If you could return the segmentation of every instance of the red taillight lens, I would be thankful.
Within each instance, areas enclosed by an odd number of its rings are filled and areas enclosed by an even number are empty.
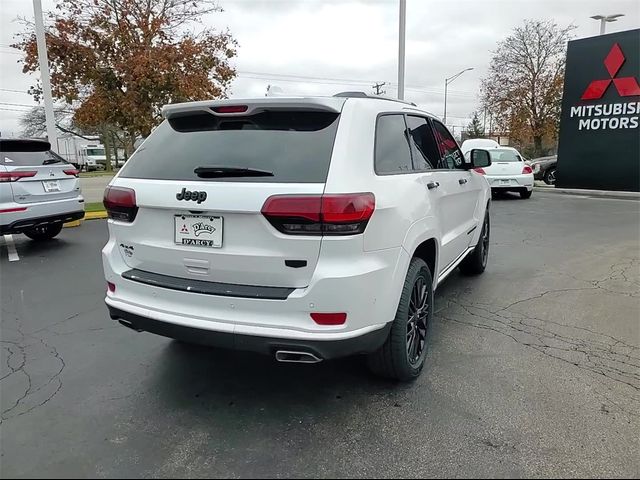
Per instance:
[[[522,174],[532,174],[533,172],[532,168],[530,166],[526,165],[523,167]]]
[[[242,113],[246,112],[248,109],[248,105],[229,105],[223,106],[213,107],[212,110],[217,113],[223,114]]]
[[[320,325],[331,326],[343,325],[346,323],[347,313],[311,313],[310,315],[316,324]]]
[[[110,293],[114,293],[116,289],[116,285],[115,284],[111,282],[107,282],[107,286],[108,290]]]
[[[16,182],[22,178],[26,178],[33,177],[37,175],[37,171],[13,171],[11,172],[0,172],[0,182]]]
[[[124,222],[134,222],[138,209],[136,199],[135,191],[129,188],[117,187],[109,187],[105,190],[103,203],[108,214],[111,219]]]
[[[486,173],[484,169],[480,167],[476,168],[475,167],[474,171],[482,175],[486,175]]]
[[[282,233],[297,235],[349,235],[363,233],[375,209],[375,196],[371,193],[354,194],[307,195],[303,196],[287,195],[277,195],[268,198],[261,211],[267,220]]]
[[[79,173],[80,173],[79,170],[75,169],[69,169],[63,171],[66,175],[78,177]]]

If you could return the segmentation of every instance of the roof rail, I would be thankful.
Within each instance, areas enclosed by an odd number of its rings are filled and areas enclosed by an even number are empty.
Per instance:
[[[341,92],[334,95],[334,97],[351,98],[365,98],[383,100],[391,101],[406,104],[416,107],[418,106],[414,103],[392,98],[373,95],[371,95],[361,91],[348,91],[344,92]]]

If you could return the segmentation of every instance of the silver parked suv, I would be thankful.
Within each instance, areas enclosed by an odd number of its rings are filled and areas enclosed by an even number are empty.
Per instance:
[[[0,235],[18,233],[22,233],[34,240],[48,240],[59,234],[64,223],[84,218],[84,199],[81,194],[78,177],[78,170],[52,151],[49,142],[37,140],[0,139]]]

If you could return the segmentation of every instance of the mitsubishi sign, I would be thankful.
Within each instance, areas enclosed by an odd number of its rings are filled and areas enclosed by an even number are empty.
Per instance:
[[[569,42],[562,109],[558,157],[557,186],[575,188],[640,191],[640,29]]]

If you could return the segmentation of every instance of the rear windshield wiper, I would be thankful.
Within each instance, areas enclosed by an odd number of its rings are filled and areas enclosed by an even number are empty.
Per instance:
[[[195,169],[194,172],[199,178],[212,178],[235,177],[261,177],[274,176],[273,172],[262,170],[249,168],[235,167],[207,166],[202,166]]]

